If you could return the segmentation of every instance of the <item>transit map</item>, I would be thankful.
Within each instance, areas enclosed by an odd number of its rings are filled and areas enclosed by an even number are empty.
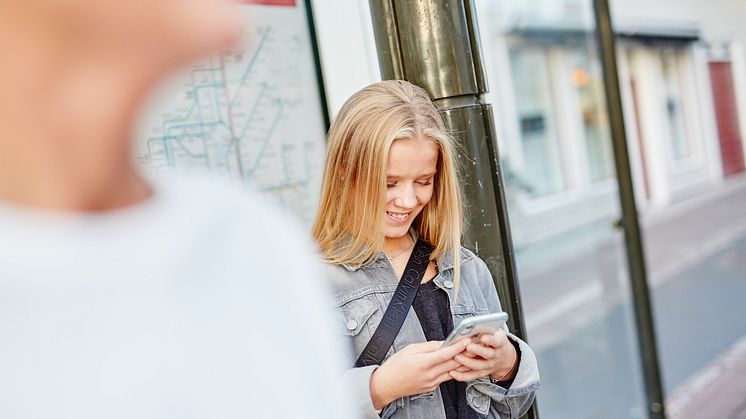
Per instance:
[[[261,191],[298,216],[307,224],[312,220],[318,198],[324,153],[324,118],[308,20],[304,2],[292,0],[253,0],[236,6],[246,24],[240,45],[233,51],[211,57],[189,69],[171,81],[157,94],[142,121],[137,153],[138,161],[159,173],[178,173],[204,170],[224,174],[243,183],[247,188]]]

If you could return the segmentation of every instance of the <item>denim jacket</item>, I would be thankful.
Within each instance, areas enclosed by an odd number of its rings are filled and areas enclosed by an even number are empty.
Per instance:
[[[354,354],[353,359],[357,359],[377,328],[398,284],[398,279],[385,254],[380,253],[372,263],[363,267],[340,265],[330,265],[329,275],[333,288],[335,305],[338,312],[338,330],[349,338]],[[529,345],[508,332],[508,338],[518,343],[521,352],[520,363],[516,376],[509,390],[492,383],[486,377],[467,383],[466,395],[469,406],[486,418],[517,418],[527,411],[534,399],[534,395],[539,387],[539,375],[536,358]],[[461,248],[461,282],[458,299],[454,302],[453,258],[450,252],[437,261],[438,273],[433,280],[437,286],[447,292],[455,325],[465,318],[480,314],[502,311],[490,272],[483,261],[467,249]],[[440,389],[432,392],[400,398],[385,408],[380,416],[384,418],[429,419],[446,419]],[[380,418],[372,403],[369,386],[371,375],[378,365],[348,369],[344,376],[344,386],[348,388],[364,418]],[[425,342],[425,335],[414,311],[411,307],[404,323],[385,359],[410,344]]]

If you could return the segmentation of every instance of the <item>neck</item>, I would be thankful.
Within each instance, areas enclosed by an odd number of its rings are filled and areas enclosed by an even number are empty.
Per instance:
[[[0,90],[0,168],[0,199],[23,205],[72,210],[96,211],[112,209],[137,203],[149,197],[149,188],[137,173],[130,154],[129,129],[135,115],[135,108],[146,86],[134,66],[99,54],[84,54],[40,25],[16,24],[0,18],[0,39],[23,39],[24,43],[0,42]]]
[[[412,246],[413,242],[412,236],[408,233],[403,236],[395,238],[385,237],[383,246],[384,252],[388,254],[390,253],[394,254],[401,250],[406,249]]]

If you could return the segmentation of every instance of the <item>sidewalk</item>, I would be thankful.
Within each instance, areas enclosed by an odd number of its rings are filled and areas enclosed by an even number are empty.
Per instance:
[[[725,247],[735,240],[746,235],[746,177],[742,176],[727,183],[715,191],[678,203],[671,207],[642,215],[642,229],[650,280],[655,284],[673,277],[676,273],[700,260],[705,256]]]
[[[709,365],[696,373],[693,377],[674,391],[667,399],[667,415],[669,419],[746,419],[746,335]]]

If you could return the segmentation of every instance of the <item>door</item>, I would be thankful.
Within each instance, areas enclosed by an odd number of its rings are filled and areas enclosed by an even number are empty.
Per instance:
[[[716,118],[724,176],[730,176],[744,171],[744,155],[736,102],[732,69],[730,61],[718,61],[709,63],[710,74]]]

